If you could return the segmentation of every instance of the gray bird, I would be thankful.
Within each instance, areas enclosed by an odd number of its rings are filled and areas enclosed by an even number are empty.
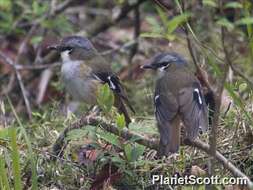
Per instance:
[[[158,155],[160,156],[164,155],[167,156],[171,153],[175,153],[179,150],[180,140],[180,121],[182,121],[185,127],[186,135],[187,139],[193,140],[198,136],[199,130],[206,131],[208,128],[208,110],[201,88],[199,81],[191,71],[186,60],[176,53],[160,53],[152,58],[150,63],[143,65],[142,68],[155,70],[159,71],[158,77],[156,84],[154,98],[155,114],[160,135],[160,142]]]
[[[86,38],[78,36],[70,36],[62,39],[62,40],[59,44],[48,47],[57,51],[61,54],[62,62],[61,72],[62,80],[68,93],[76,100],[85,102],[91,105],[95,105],[97,102],[97,91],[100,85],[107,83],[114,94],[115,98],[115,105],[120,113],[124,114],[127,123],[128,125],[131,121],[130,117],[125,106],[125,103],[134,113],[134,110],[129,101],[119,79],[112,71],[110,66],[101,56],[94,47],[90,41]]]

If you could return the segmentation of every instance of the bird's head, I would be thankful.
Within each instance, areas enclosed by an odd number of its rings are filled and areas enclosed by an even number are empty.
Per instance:
[[[56,44],[48,47],[50,48],[48,49],[55,50],[60,53],[63,60],[63,61],[67,61],[72,60],[72,61],[79,60],[86,60],[92,58],[96,52],[96,51],[91,42],[86,38],[78,36],[70,36],[63,38],[61,42],[58,44]]]
[[[151,59],[148,63],[141,66],[141,68],[145,69],[149,69],[156,70],[163,72],[170,70],[172,68],[176,69],[187,65],[187,63],[185,59],[183,57],[176,53],[172,52],[168,53],[167,52],[165,53],[160,53],[156,55],[152,58]]]

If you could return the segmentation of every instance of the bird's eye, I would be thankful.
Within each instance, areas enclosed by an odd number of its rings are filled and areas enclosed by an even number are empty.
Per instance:
[[[67,46],[65,47],[64,48],[63,46],[62,51],[69,51],[70,52],[74,49],[72,47]]]
[[[163,71],[167,69],[170,65],[170,63],[168,62],[165,62],[161,63],[159,68],[160,68],[161,71]]]

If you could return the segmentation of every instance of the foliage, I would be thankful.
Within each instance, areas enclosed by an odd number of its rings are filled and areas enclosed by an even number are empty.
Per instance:
[[[0,27],[0,35],[18,35],[26,33],[26,28],[21,26],[30,26],[34,22],[39,22],[46,29],[53,30],[61,33],[66,32],[72,32],[71,26],[69,22],[65,17],[61,15],[53,19],[44,19],[44,15],[51,11],[49,9],[50,5],[50,1],[45,1],[41,2],[34,0],[25,1],[25,0],[20,1],[4,0],[0,0],[0,20],[1,18]]]
[[[18,149],[17,140],[16,141],[17,136],[16,133],[16,129],[12,128],[11,128],[1,131],[0,136],[5,139],[9,139],[10,143],[11,153],[12,165],[14,181],[14,185],[13,185],[15,189],[20,190],[22,189],[21,176],[20,161],[20,157]],[[1,156],[0,159],[0,170],[2,175],[1,175],[0,179],[1,189],[4,189],[9,190],[12,185],[10,183],[10,177],[8,180],[7,173],[7,172],[5,168],[6,161],[5,161],[4,157]]]
[[[110,112],[114,103],[114,97],[113,93],[110,89],[109,85],[107,84],[102,85],[98,90],[97,93],[97,100],[98,104],[102,110],[106,113]]]
[[[150,32],[142,33],[141,36],[143,37],[160,38],[164,38],[171,41],[175,39],[176,37],[176,35],[174,33],[177,28],[188,20],[191,15],[190,13],[183,13],[179,15],[174,16],[172,19],[168,19],[168,17],[167,15],[161,8],[157,7],[157,11],[159,15],[162,22],[161,24],[156,21],[157,20],[153,18],[155,17],[148,17],[147,20],[148,22],[151,26],[152,31]]]

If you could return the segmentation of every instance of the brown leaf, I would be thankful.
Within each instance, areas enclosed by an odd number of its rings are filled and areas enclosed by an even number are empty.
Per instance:
[[[192,165],[191,171],[191,175],[198,176],[205,176],[206,175],[206,171],[199,167],[200,166],[195,165],[193,167]]]

